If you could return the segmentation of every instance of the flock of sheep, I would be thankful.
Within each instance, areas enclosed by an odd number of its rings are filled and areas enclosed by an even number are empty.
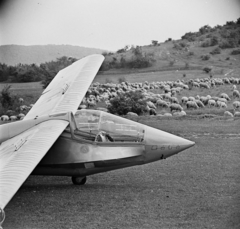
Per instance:
[[[181,116],[186,115],[188,110],[210,108],[214,108],[225,109],[224,116],[240,117],[240,93],[237,88],[240,83],[240,78],[229,77],[231,78],[224,77],[226,78],[214,78],[192,79],[185,82],[184,80],[170,81],[154,82],[150,83],[146,81],[143,83],[133,83],[123,82],[119,84],[107,83],[106,84],[94,83],[90,88],[80,106],[80,108],[90,108],[103,109],[107,110],[111,100],[112,99],[121,93],[125,93],[131,91],[141,91],[147,103],[146,110],[150,115],[167,116]],[[215,88],[220,86],[223,91],[219,96],[210,96],[212,95],[198,96],[196,87],[207,93],[212,92],[209,89]],[[231,94],[228,95],[224,90],[223,85],[229,85],[231,88]],[[186,90],[191,90],[191,94],[197,93],[196,95],[187,97],[184,94]],[[105,108],[101,108],[97,107],[97,103],[105,101]],[[232,103],[233,113],[227,111],[228,108]],[[129,115],[137,115],[132,112],[129,112]],[[165,111],[169,109],[169,112],[161,113]]]
[[[224,109],[224,116],[235,117],[240,117],[240,93],[238,89],[240,82],[240,78],[229,77],[231,78],[224,77],[226,78],[211,78],[193,79],[186,81],[183,80],[155,82],[133,83],[123,82],[118,84],[108,83],[103,84],[97,83],[93,83],[87,92],[78,109],[97,109],[107,111],[107,109],[110,104],[111,99],[116,98],[119,94],[131,91],[141,91],[146,101],[146,110],[150,115],[165,116],[182,116],[186,115],[188,111],[197,109],[214,108]],[[27,113],[29,109],[31,109],[32,105],[28,106],[21,104],[20,109],[21,113],[16,116],[7,114],[1,116],[1,121],[15,121],[24,118],[24,113]],[[222,93],[217,96],[212,96],[208,94],[203,96],[197,95],[198,89],[207,93],[211,92],[211,88],[221,87]],[[224,89],[223,85],[229,85],[231,88],[231,94],[227,94]],[[191,90],[191,94],[197,93],[193,96],[184,96],[184,92]],[[227,110],[229,106],[232,106],[233,112]],[[129,112],[129,115],[138,115],[132,112]],[[22,103],[25,101],[21,98],[18,99]],[[99,103],[104,104],[104,106],[98,106]]]

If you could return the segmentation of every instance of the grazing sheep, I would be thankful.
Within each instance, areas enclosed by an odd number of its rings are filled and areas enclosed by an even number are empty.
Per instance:
[[[18,120],[17,116],[10,116],[9,119],[10,121],[14,121]]]
[[[208,101],[208,106],[211,107],[216,106],[216,104],[215,100],[211,99],[209,100]]]
[[[240,98],[240,92],[239,91],[235,89],[233,92],[233,98],[237,97]]]
[[[21,113],[17,115],[17,117],[20,121],[21,120],[25,117],[25,114]]]
[[[224,98],[228,100],[229,101],[230,100],[229,96],[225,93],[223,93],[219,96],[222,98]]]
[[[26,111],[30,109],[31,107],[26,106],[28,105],[21,105],[20,108],[21,111]]]
[[[196,99],[195,101],[197,105],[201,108],[205,107],[205,106],[200,100]]]
[[[168,108],[170,104],[168,104],[170,103],[160,99],[158,99],[156,103],[157,107],[161,107]]]
[[[194,87],[200,87],[199,83],[195,82],[193,82],[192,85]]]
[[[23,104],[24,100],[23,98],[19,98],[18,101],[19,99],[19,103]]]
[[[151,115],[157,115],[157,113],[155,109],[154,108],[150,108],[149,113]]]
[[[9,121],[9,116],[5,115],[2,115],[1,118],[2,121]]]
[[[224,102],[218,100],[216,103],[216,106],[220,108],[227,108],[227,104]]]
[[[164,113],[163,117],[164,116],[171,117],[173,115],[170,113]]]
[[[175,103],[172,103],[172,105],[171,103],[169,107],[171,112],[174,111],[182,111],[183,109],[184,108],[180,105]]]
[[[233,114],[231,112],[227,111],[225,111],[224,114],[225,117],[233,117]]]
[[[192,109],[190,108],[196,109],[200,108],[199,107],[195,101],[189,101],[186,103],[187,109]]]
[[[186,104],[188,101],[188,97],[185,96],[181,98],[181,100],[182,104]]]
[[[210,86],[206,83],[201,82],[199,85],[201,89],[202,88],[210,89]]]
[[[227,100],[224,98],[217,98],[217,101],[221,101],[222,102],[227,103]]]
[[[87,106],[85,105],[81,105],[77,108],[80,109],[87,109]]]
[[[234,117],[240,117],[240,111],[239,113],[238,111],[234,113]]]
[[[240,108],[240,101],[234,101],[233,104],[234,109],[236,109]]]
[[[209,99],[207,97],[203,96],[201,96],[200,99],[201,102],[206,106],[208,103]]]
[[[186,114],[186,112],[182,110],[182,111],[175,112],[174,111],[173,116],[185,116]]]
[[[149,108],[157,109],[153,102],[149,101],[147,101],[147,104]]]
[[[137,116],[139,115],[133,112],[128,112],[127,115],[133,116]]]
[[[195,98],[191,96],[187,99],[190,101],[195,101]]]
[[[179,104],[179,102],[177,98],[175,97],[171,97],[170,101],[172,102],[170,103],[175,103]]]

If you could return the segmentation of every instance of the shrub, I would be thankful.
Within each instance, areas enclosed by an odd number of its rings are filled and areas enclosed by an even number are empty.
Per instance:
[[[174,65],[175,61],[176,60],[171,60],[170,62],[169,60],[169,65],[170,67]]]
[[[204,72],[208,73],[212,71],[212,68],[210,67],[204,67],[203,70]]]
[[[214,49],[210,52],[210,54],[215,55],[216,54],[220,54],[221,53],[221,49],[218,47]]]
[[[219,45],[219,46],[221,49],[234,48],[238,46],[238,44],[237,40],[231,39],[230,40],[226,40],[221,42]]]
[[[157,40],[153,40],[151,41],[153,46],[158,46],[158,41]]]
[[[211,56],[207,54],[208,55],[202,55],[201,58],[203,60],[208,60],[212,57]]]
[[[189,69],[190,67],[190,65],[187,61],[185,64],[185,69]]]
[[[197,36],[198,36],[198,33],[194,33],[191,32],[187,33],[181,37],[181,39],[185,39],[190,42],[191,42],[195,41]]]
[[[236,55],[240,54],[240,49],[236,49],[238,50],[233,50],[231,53],[231,55]]]
[[[3,111],[3,113],[7,111],[8,110],[17,110],[19,107],[19,101],[17,97],[18,96],[15,96],[11,95],[10,91],[11,85],[5,85],[1,92],[0,96],[0,100],[2,108],[3,108],[1,112],[2,113]]]
[[[139,115],[143,114],[146,107],[146,102],[142,93],[138,91],[132,91],[125,93],[121,94],[117,97],[113,98],[115,99],[110,100],[110,105],[108,108],[109,112],[113,114],[124,115],[125,115],[129,112],[133,112]]]
[[[174,48],[178,50],[182,50],[184,48],[188,47],[188,44],[185,42],[181,42],[177,43],[174,43],[173,48]]]

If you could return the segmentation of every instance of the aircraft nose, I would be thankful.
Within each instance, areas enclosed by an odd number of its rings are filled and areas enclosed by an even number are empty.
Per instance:
[[[145,130],[145,144],[146,154],[148,154],[148,157],[155,158],[157,158],[155,160],[161,159],[169,157],[195,145],[195,142],[186,139],[157,129],[151,127],[147,127]]]

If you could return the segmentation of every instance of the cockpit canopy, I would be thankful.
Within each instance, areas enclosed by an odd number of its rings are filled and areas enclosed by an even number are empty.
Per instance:
[[[93,110],[83,109],[76,112],[75,117],[77,128],[75,131],[75,134],[80,135],[84,139],[99,142],[97,141],[122,142],[142,142],[144,138],[144,129],[143,125],[133,121],[114,115],[98,110]]]

